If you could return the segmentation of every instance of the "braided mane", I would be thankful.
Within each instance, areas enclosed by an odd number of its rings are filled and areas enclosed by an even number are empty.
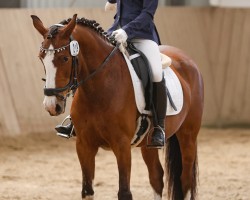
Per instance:
[[[77,18],[76,21],[76,23],[82,25],[82,26],[86,26],[90,28],[95,31],[95,32],[101,36],[110,43],[115,46],[116,44],[116,42],[113,36],[109,36],[107,32],[106,33],[102,27],[101,27],[99,23],[98,24],[95,20],[91,20],[84,18]],[[66,25],[70,22],[72,18],[68,18],[68,19],[61,21],[60,24],[65,25]]]

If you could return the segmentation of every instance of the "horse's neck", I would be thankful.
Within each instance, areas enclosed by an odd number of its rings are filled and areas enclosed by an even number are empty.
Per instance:
[[[91,71],[95,70],[105,58],[106,56],[112,48],[108,43],[101,38],[95,33],[93,35],[89,35],[85,34],[80,42],[80,45],[83,59],[86,64],[86,69],[87,71]]]
[[[126,67],[126,63],[121,53],[117,51],[113,55],[100,71],[79,87],[76,93],[72,104],[74,108],[77,108],[77,112],[82,112],[86,115],[86,112],[95,113],[100,113],[101,115],[105,113],[112,113],[125,112],[129,113],[136,112],[136,108],[132,84],[131,79],[128,68]],[[81,48],[81,52],[79,58],[80,63],[79,68],[81,68],[80,74],[79,81],[83,80],[99,67],[109,55],[113,51],[114,47],[102,38],[94,33],[81,33],[81,37],[85,38],[79,38],[79,43]]]
[[[90,30],[81,30],[82,32],[80,33],[81,37],[79,37],[78,41],[80,45],[81,50],[81,54],[79,58],[79,66],[80,70],[79,75],[79,81],[83,80],[92,73],[100,67],[104,61],[111,52],[114,47],[102,38],[96,33]],[[97,100],[99,96],[101,99],[104,95],[106,100],[107,99],[112,97],[114,91],[114,87],[119,86],[123,80],[119,80],[118,81],[118,77],[121,79],[121,75],[123,71],[121,64],[120,59],[122,59],[122,55],[113,55],[109,62],[97,73],[86,82],[82,85],[80,90],[83,96],[88,96],[89,99],[93,95]],[[113,62],[116,58],[120,63],[117,65],[118,62]]]

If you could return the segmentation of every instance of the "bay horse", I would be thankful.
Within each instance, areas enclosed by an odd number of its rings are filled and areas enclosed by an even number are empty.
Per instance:
[[[82,199],[94,199],[93,183],[95,171],[95,157],[98,151],[99,147],[111,149],[116,156],[119,173],[119,183],[118,200],[132,200],[132,194],[130,190],[131,158],[131,143],[136,127],[136,121],[139,116],[135,101],[135,96],[130,75],[123,56],[97,22],[83,18],[79,19],[76,14],[71,19],[65,20],[59,24],[53,25],[49,28],[45,28],[41,20],[36,16],[32,15],[33,25],[44,38],[39,56],[44,65],[46,76],[44,105],[46,110],[54,117],[65,112],[66,99],[71,89],[75,90],[70,112],[76,133],[76,149],[82,171]],[[175,200],[189,199],[195,200],[197,191],[197,137],[201,124],[203,109],[204,93],[203,80],[196,64],[179,49],[169,46],[160,46],[161,52],[171,57],[172,61],[171,67],[178,77],[183,88],[184,104],[180,114],[166,117],[166,138],[167,148],[165,148],[167,172],[168,194],[169,198]],[[154,200],[162,199],[164,184],[163,176],[164,171],[160,161],[157,149],[146,147],[146,137],[139,146],[144,160],[148,169],[150,183],[153,189]],[[72,40],[78,41],[79,46],[74,47],[70,44]]]

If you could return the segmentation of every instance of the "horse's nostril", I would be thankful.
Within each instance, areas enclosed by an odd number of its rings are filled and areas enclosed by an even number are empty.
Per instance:
[[[56,113],[61,113],[62,109],[60,105],[58,104],[56,104]]]

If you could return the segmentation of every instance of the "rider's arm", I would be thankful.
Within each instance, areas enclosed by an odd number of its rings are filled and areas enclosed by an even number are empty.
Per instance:
[[[121,28],[127,33],[127,34],[130,39],[131,37],[132,39],[134,30],[139,30],[146,26],[150,24],[151,21],[153,21],[154,15],[156,11],[158,4],[158,0],[144,0],[143,3],[143,8],[140,14],[132,21],[126,25]],[[114,0],[110,0],[108,1],[112,1]]]

